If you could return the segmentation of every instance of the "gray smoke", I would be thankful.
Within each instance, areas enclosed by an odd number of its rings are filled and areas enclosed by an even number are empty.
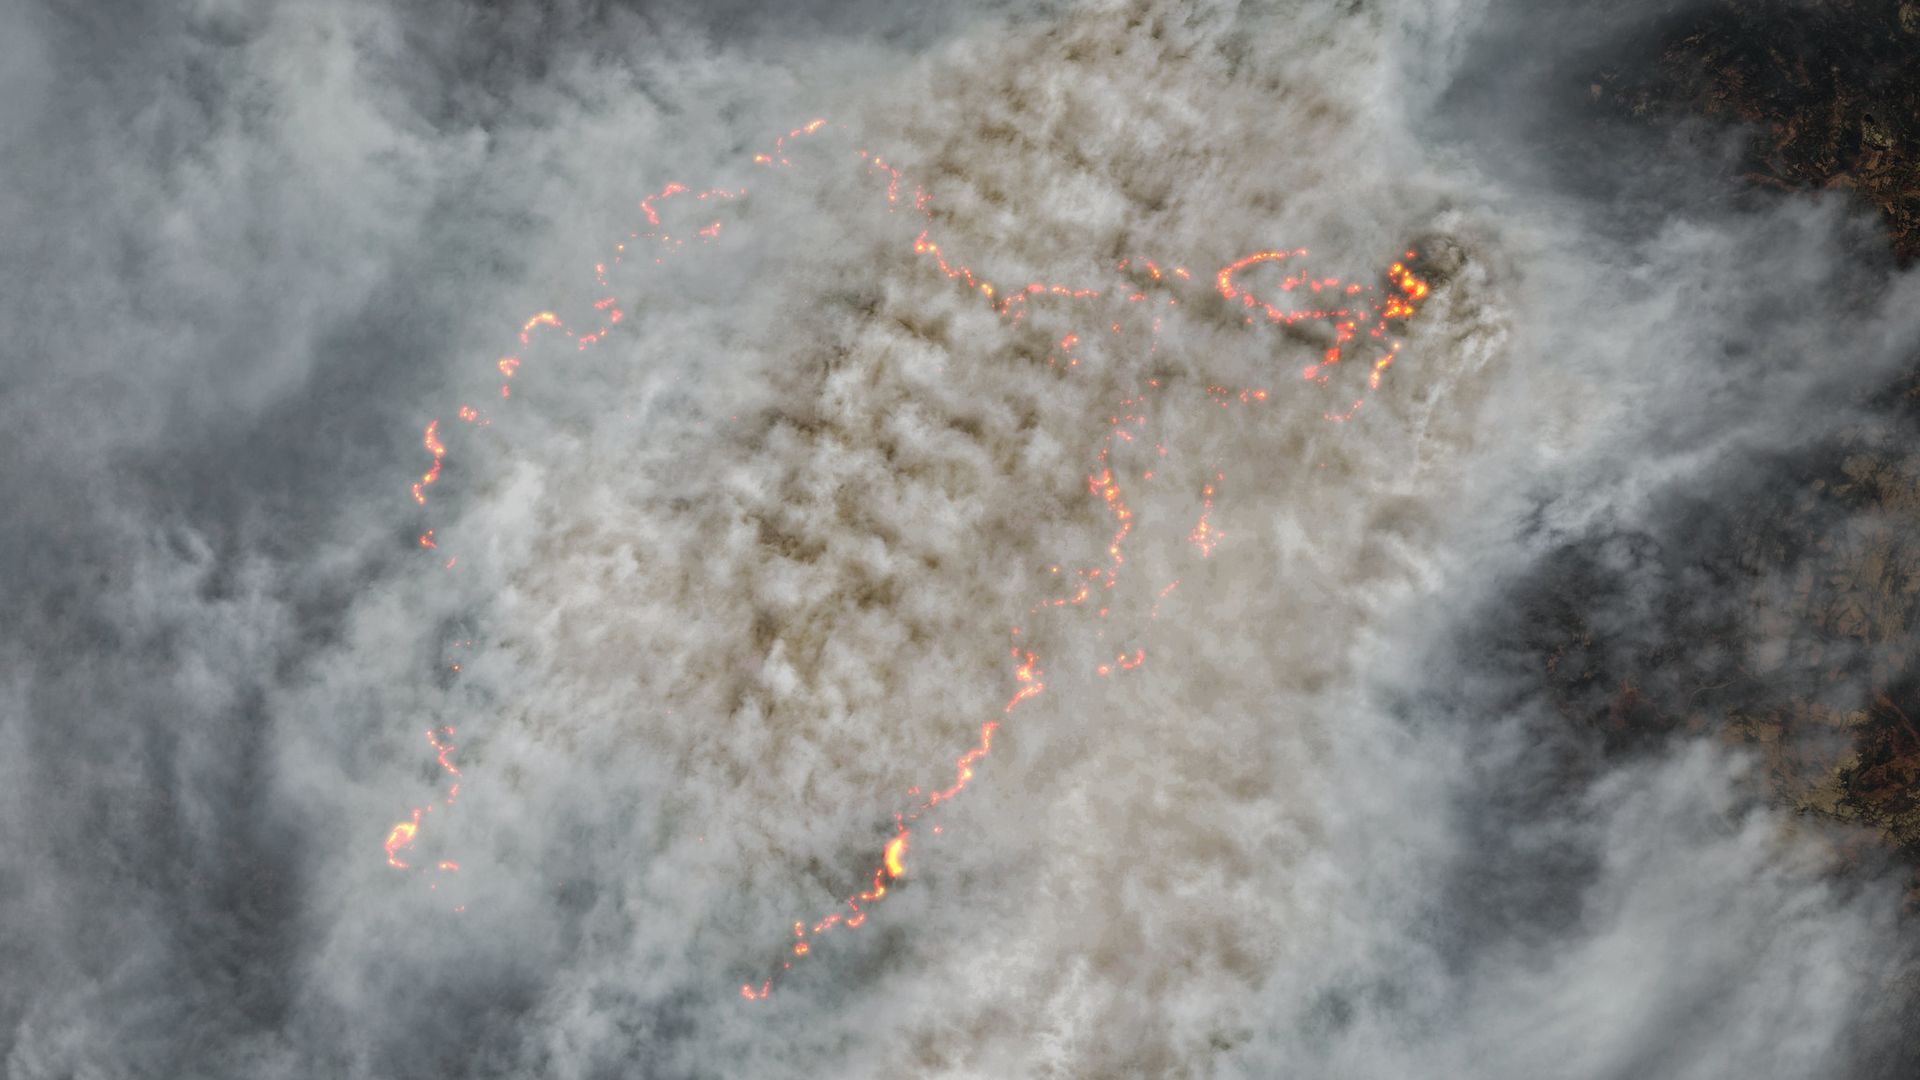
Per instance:
[[[1731,665],[1762,669],[1779,695],[1858,697],[1873,656],[1806,661],[1761,616],[1794,587],[1795,563],[1730,583],[1713,572],[1745,505],[1779,493],[1843,426],[1888,425],[1866,402],[1913,358],[1920,280],[1893,272],[1873,223],[1836,200],[1728,197],[1721,135],[1613,130],[1561,93],[1652,16],[1461,5],[1088,3],[1014,13],[949,5],[924,18],[889,5],[457,5],[17,9],[3,16],[7,352],[0,420],[7,633],[0,640],[0,1048],[11,1076],[1856,1076],[1896,1040],[1905,945],[1892,883],[1835,875],[1830,836],[1767,805],[1757,765],[1711,731],[1615,747],[1557,707],[1542,644],[1576,622],[1606,658],[1710,639],[1640,689],[1680,715]],[[1326,422],[1359,388],[1302,381],[1325,327],[1251,328],[1210,290],[1213,271],[1246,252],[1303,247],[1313,273],[1370,282],[1411,248],[1432,287],[1393,367],[1351,423]],[[596,347],[519,326],[536,311],[591,325],[595,264],[641,227],[635,200],[672,182],[750,190],[665,266],[629,257],[608,276],[627,318]],[[916,828],[905,874],[859,930],[823,934],[787,973],[792,934],[866,886],[912,788],[940,788],[992,718],[1004,720],[966,792]],[[1113,450],[1135,520],[1106,620],[1081,607],[1031,612],[1105,555],[1116,524],[1086,482],[1119,409],[1145,385],[1143,438]],[[1097,301],[1032,300],[1016,325],[914,248],[923,226],[947,257],[998,283],[1091,283]],[[1008,715],[1016,624],[1047,689]],[[449,451],[424,508],[409,498],[433,419]],[[431,804],[403,873],[381,851],[392,824]],[[1114,268],[1127,257],[1193,271],[1185,293]],[[1186,297],[1150,336],[1129,290]],[[752,165],[778,135],[818,116],[783,168]],[[424,733],[455,728],[458,803]],[[1187,541],[1212,481],[1211,556]],[[686,198],[660,204],[669,231],[703,227]],[[1213,386],[1268,388],[1265,403],[1220,407]],[[903,170],[899,201],[856,149]],[[1139,671],[1095,673],[1137,647]],[[521,359],[503,402],[498,358]],[[777,972],[765,1002],[738,993]]]

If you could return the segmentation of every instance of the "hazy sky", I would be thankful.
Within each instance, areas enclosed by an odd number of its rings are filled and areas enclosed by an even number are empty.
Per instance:
[[[1642,15],[1567,5],[1090,2],[1057,6],[341,3],[12,6],[0,15],[0,308],[10,329],[0,394],[0,1049],[11,1077],[870,1076],[1804,1077],[1865,1075],[1903,1017],[1890,988],[1905,949],[1894,883],[1835,878],[1818,829],[1766,807],[1757,766],[1708,733],[1613,753],[1554,706],[1541,642],[1570,610],[1619,652],[1690,633],[1714,637],[1644,689],[1682,700],[1724,663],[1759,661],[1781,697],[1865,693],[1787,656],[1762,612],[1799,572],[1790,561],[1731,584],[1712,575],[1750,506],[1839,428],[1878,423],[1862,403],[1914,354],[1920,280],[1894,272],[1874,222],[1843,200],[1732,195],[1722,133],[1626,130],[1583,108],[1584,72],[1630,46]],[[1259,304],[1377,306],[1403,263],[1421,276],[1418,311],[1348,345],[1334,317],[1270,326]],[[999,722],[962,793],[918,819],[863,924],[794,937],[872,887],[905,815],[951,784],[987,721]],[[1299,250],[1234,278],[1256,305],[1219,295],[1214,274],[1247,254]],[[417,504],[429,422],[447,455]],[[1324,383],[1301,371],[1342,346]],[[419,809],[411,843],[382,846]]]

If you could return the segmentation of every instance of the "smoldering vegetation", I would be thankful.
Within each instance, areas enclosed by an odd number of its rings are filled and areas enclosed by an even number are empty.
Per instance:
[[[1735,186],[1733,137],[1706,125],[1647,126],[1600,110],[1587,85],[1684,12],[1415,5],[1158,5],[1141,2],[916,17],[868,6],[277,8],[9,14],[22,55],[1,134],[28,156],[7,191],[9,352],[1,491],[9,493],[0,887],[6,927],[0,1039],[11,1075],[868,1075],[1903,1076],[1910,961],[1888,805],[1908,674],[1906,524],[1915,288],[1856,205]],[[498,390],[492,364],[526,313],[591,300],[588,266],[665,181],[752,184],[712,245],[632,278],[631,331],[592,350],[530,344],[510,402],[458,438],[425,512],[408,500],[425,421]],[[1361,282],[1413,247],[1432,289],[1381,389],[1350,424],[1324,420],[1355,386],[1299,381],[1326,328],[1248,329],[1207,279],[1239,254],[1299,245],[1322,271]],[[862,930],[823,938],[764,1003],[737,994],[869,873],[907,788],[945,782],[987,718],[1006,716],[991,753]],[[1110,544],[1115,521],[1086,485],[1102,440],[1143,384],[1146,442],[1113,452],[1135,516],[1110,620],[1031,610]],[[917,230],[996,281],[1097,281],[1111,296],[1006,320],[913,250]],[[396,873],[379,849],[391,822],[446,790],[422,728],[460,730],[461,804],[437,812],[416,854],[459,861],[458,877]],[[1191,267],[1197,286],[1150,331],[1113,266],[1131,256]],[[832,122],[776,181],[741,165],[767,138],[817,114]],[[930,220],[895,208],[852,150],[879,153],[932,196]],[[1008,626],[1044,660],[1046,692],[1009,715]],[[1203,560],[1188,539],[1209,482],[1220,543]],[[1223,408],[1210,387],[1271,386],[1267,405]],[[1049,362],[1068,332],[1089,338],[1073,371]],[[1137,646],[1147,662],[1120,678],[1095,667]],[[428,526],[462,571],[417,557]]]

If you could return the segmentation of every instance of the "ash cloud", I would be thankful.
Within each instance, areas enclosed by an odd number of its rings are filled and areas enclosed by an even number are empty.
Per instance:
[[[5,109],[8,351],[0,492],[8,501],[0,744],[0,1051],[12,1076],[866,1075],[1833,1076],[1896,1074],[1906,940],[1893,875],[1835,868],[1836,838],[1767,802],[1764,761],[1725,734],[1778,701],[1857,709],[1897,666],[1900,638],[1815,640],[1781,625],[1822,542],[1869,541],[1896,526],[1827,480],[1910,423],[1876,396],[1913,358],[1915,289],[1856,210],[1830,199],[1731,197],[1712,133],[1651,136],[1588,118],[1571,72],[1632,48],[1654,13],[1610,21],[1504,8],[1116,3],[910,16],[877,6],[178,7],[8,14]],[[1012,327],[912,252],[919,216],[892,211],[853,150],[881,153],[934,195],[931,235],[995,280],[1102,280],[1127,255],[1210,269],[1258,247],[1310,247],[1316,269],[1359,279],[1416,245],[1435,287],[1383,389],[1350,425],[1324,423],[1325,392],[1286,381],[1314,338],[1245,331],[1234,309],[1202,299],[1168,315],[1152,354],[1137,333],[1086,344],[1084,371],[1047,366],[1052,344],[1088,320],[1039,305]],[[497,393],[491,365],[526,312],[585,307],[594,259],[665,181],[751,184],[709,249],[630,280],[632,332],[589,351],[536,343],[488,429],[455,428],[452,407]],[[1090,674],[1118,636],[1093,620],[1025,614],[1112,534],[1084,479],[1114,400],[1148,377],[1169,457],[1128,544],[1127,604],[1178,578],[1157,619],[1127,629],[1150,661],[1124,680]],[[826,937],[763,1004],[736,994],[872,866],[906,788],[941,780],[1009,695],[1008,625],[1046,657],[1048,691],[1007,720],[981,773],[910,851],[911,872],[859,933]],[[457,878],[395,873],[378,846],[393,820],[445,791],[422,730],[459,727],[462,801],[422,834],[420,858],[459,858]],[[833,121],[776,183],[742,164],[769,137],[817,114]],[[434,416],[453,446],[425,512],[405,498]],[[1218,473],[1220,547],[1203,561],[1185,541],[1201,483]],[[1219,410],[1208,385],[1275,385],[1267,412]],[[428,526],[464,568],[443,573],[412,546]]]

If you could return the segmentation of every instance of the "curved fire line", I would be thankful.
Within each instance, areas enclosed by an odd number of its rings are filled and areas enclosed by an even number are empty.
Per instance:
[[[1325,421],[1352,421],[1399,357],[1401,343],[1392,330],[1414,316],[1431,289],[1411,268],[1418,254],[1410,250],[1387,268],[1379,285],[1313,275],[1305,269],[1306,248],[1251,251],[1220,268],[1207,279],[1221,298],[1242,308],[1245,326],[1286,327],[1313,321],[1331,326],[1333,343],[1298,371],[1300,381],[1326,386],[1342,364],[1365,363],[1364,390],[1343,408],[1322,412]],[[794,939],[776,971],[738,991],[745,1000],[764,1000],[780,976],[814,952],[813,941],[826,932],[856,930],[906,871],[916,830],[927,815],[968,788],[1003,721],[1047,689],[1038,655],[1022,645],[1023,627],[1010,627],[1011,693],[999,715],[982,721],[975,744],[956,757],[952,782],[931,792],[909,788],[912,803],[894,815],[894,828],[864,886],[818,918],[793,922]],[[975,295],[1009,325],[1020,323],[1033,303],[1085,304],[1107,296],[1153,311],[1146,345],[1155,352],[1166,311],[1193,297],[1195,275],[1186,267],[1142,257],[1122,258],[1105,284],[1040,281],[1001,285],[951,257],[927,228],[914,237],[913,250]],[[1124,488],[1135,481],[1112,460],[1117,448],[1149,444],[1148,409],[1160,381],[1149,378],[1112,409],[1086,479],[1088,492],[1108,514],[1114,528],[1100,561],[1065,572],[1051,568],[1064,587],[1029,607],[1028,616],[1070,608],[1104,620],[1114,612],[1110,596],[1125,565],[1125,545],[1137,525]],[[525,347],[536,333],[561,334],[583,350],[601,343],[625,318],[607,280],[608,266],[649,255],[658,266],[692,243],[710,243],[720,236],[724,222],[697,218],[690,235],[667,231],[660,213],[668,202],[697,207],[741,198],[748,189],[697,189],[671,182],[637,204],[646,222],[613,246],[611,261],[594,264],[598,323],[577,329],[565,325],[553,311],[537,311],[521,323],[517,339]],[[889,212],[910,209],[932,221],[931,195],[916,184],[907,202],[904,173],[876,154],[857,150],[869,176],[883,177]],[[1217,469],[1200,491],[1201,514],[1186,535],[1200,558],[1208,558],[1224,538],[1212,517],[1225,472]],[[401,871],[415,868],[402,857],[417,839],[431,804],[415,808],[390,828],[384,847],[387,863]],[[440,478],[447,453],[436,419],[426,426],[423,441],[431,466],[409,490],[415,504],[427,505],[427,490]],[[1269,387],[1213,385],[1206,392],[1221,409],[1266,404],[1275,396]],[[777,138],[771,152],[753,155],[753,165],[773,169],[790,168],[789,146],[826,125],[818,118]],[[451,806],[459,791],[460,770],[452,763],[454,728],[426,733],[444,775],[452,780],[444,803]],[[1149,658],[1138,645],[1094,666],[1094,675],[1108,677],[1139,671]],[[1070,370],[1080,367],[1079,347],[1091,329],[1063,336],[1047,363]],[[517,351],[496,360],[500,400],[511,400],[511,381],[523,363]],[[1261,292],[1245,282],[1244,275],[1267,266],[1286,272],[1277,287]],[[478,407],[460,405],[458,419],[480,427],[492,422]],[[1157,619],[1159,604],[1179,586],[1177,578],[1158,589],[1147,619]],[[420,548],[440,551],[431,528],[419,537]],[[1151,462],[1169,456],[1165,441],[1152,441]],[[1156,468],[1136,470],[1140,483],[1152,482]],[[1116,320],[1105,328],[1114,337],[1126,333]],[[436,869],[455,873],[458,864],[443,860]],[[446,556],[444,569],[455,569],[458,556]]]

